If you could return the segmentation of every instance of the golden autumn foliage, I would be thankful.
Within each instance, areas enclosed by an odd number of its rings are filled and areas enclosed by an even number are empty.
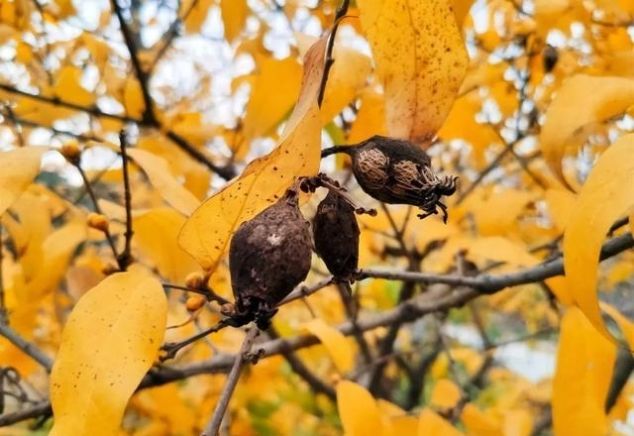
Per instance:
[[[0,0],[0,435],[200,435],[218,428],[222,435],[459,435],[488,436],[632,434],[634,347],[634,8],[629,0],[170,0],[164,1]],[[233,294],[228,252],[235,230],[299,186],[301,214],[311,220],[324,193],[298,181],[323,173],[321,184],[338,184],[359,211],[359,269],[352,284],[333,278],[315,253],[308,277],[276,305],[270,326],[239,321],[240,295]],[[443,198],[449,213],[447,223],[437,214],[419,220],[415,206],[380,203],[363,192],[353,174],[349,155],[322,152],[334,146],[354,146],[376,135],[406,140],[426,151],[437,174],[459,177],[456,192]],[[281,275],[294,266],[291,262],[278,268]]]

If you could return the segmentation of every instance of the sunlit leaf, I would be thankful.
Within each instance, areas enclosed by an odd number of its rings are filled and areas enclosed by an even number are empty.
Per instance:
[[[185,217],[172,209],[164,208],[150,210],[133,219],[134,237],[133,241],[138,247],[144,257],[149,259],[156,267],[162,276],[176,283],[182,282],[188,274],[197,270],[198,266],[192,257],[183,250],[177,243],[177,235],[185,221]]]
[[[179,236],[179,244],[195,258],[204,269],[213,269],[224,252],[233,231],[240,223],[252,217],[284,193],[298,176],[312,176],[318,171],[320,162],[320,123],[317,97],[323,70],[323,58],[326,39],[322,38],[310,49],[306,56],[304,65],[305,69],[301,92],[296,106],[290,118],[277,148],[269,154],[250,163],[239,178],[206,201],[194,212],[185,224]]]
[[[161,284],[154,278],[143,271],[133,269],[128,272],[120,273],[110,276],[84,295],[74,308],[64,329],[60,348],[51,374],[50,393],[55,422],[50,435],[81,435],[85,434],[106,435],[117,434],[127,402],[156,357],[163,339],[167,309],[166,298]]]
[[[369,40],[377,66],[377,72],[385,89],[387,126],[390,136],[412,139],[417,142],[428,142],[433,138],[448,114],[465,74],[468,63],[467,54],[449,2],[442,0],[434,0],[414,2],[405,0],[359,0],[361,22]]]
[[[29,185],[37,175],[40,169],[40,161],[42,156],[46,149],[42,148],[26,147],[0,153],[0,215],[2,215]]]
[[[65,101],[82,106],[89,106],[93,104],[95,100],[95,95],[86,89],[81,84],[82,72],[79,68],[72,66],[65,66],[58,72],[56,81],[54,87],[54,91],[57,96]]]
[[[257,67],[256,76],[253,86],[243,122],[243,134],[247,140],[270,133],[282,120],[288,114],[297,98],[302,83],[301,67],[295,59],[289,58],[282,60],[263,58]],[[275,98],[271,98],[271,90],[274,90]]]
[[[327,324],[319,318],[316,318],[303,325],[309,332],[318,337],[320,341],[326,348],[330,356],[340,372],[345,373],[352,369],[354,362],[354,356],[353,349],[344,335],[336,329]]]
[[[428,408],[422,410],[419,418],[418,429],[418,436],[461,436],[463,433],[454,428],[450,423]]]
[[[571,307],[566,312],[562,321],[559,346],[557,354],[557,364],[553,382],[552,406],[554,430],[556,435],[577,434],[608,434],[608,423],[604,410],[605,400],[612,376],[613,367],[616,356],[616,346],[597,331],[577,308]]]
[[[145,105],[139,81],[133,78],[127,78],[123,94],[125,110],[129,116],[135,118],[140,118],[145,109]]]
[[[562,159],[568,147],[579,147],[582,141],[574,134],[581,128],[591,123],[602,121],[625,111],[630,105],[634,104],[634,80],[618,77],[598,77],[583,75],[578,75],[569,79],[558,91],[554,100],[550,105],[546,113],[546,119],[540,137],[540,144],[544,157],[551,169],[561,182],[567,185],[562,168]]]
[[[448,409],[454,407],[462,396],[461,390],[455,383],[448,379],[444,378],[437,381],[434,386],[429,403],[433,408]]]
[[[200,203],[198,199],[178,182],[172,175],[166,160],[147,151],[137,148],[128,150],[128,155],[141,167],[148,177],[153,186],[162,197],[167,202],[178,211],[186,215],[190,214],[197,208]]]
[[[382,435],[382,424],[377,403],[370,393],[366,389],[355,383],[348,381],[342,381],[337,384],[336,392],[337,394],[337,404],[340,417],[346,436]]]
[[[207,17],[209,9],[214,2],[213,0],[190,0],[187,4],[183,4],[181,10],[188,11],[191,6],[191,10],[185,20],[185,26],[188,32],[194,33],[199,32]]]
[[[226,39],[232,41],[239,35],[243,28],[249,11],[246,0],[221,0],[220,4]]]
[[[602,332],[607,334],[601,315],[598,302],[597,289],[598,263],[601,246],[612,223],[620,217],[629,213],[634,203],[634,136],[630,134],[622,137],[609,147],[600,157],[579,194],[574,213],[570,219],[565,232],[563,244],[564,263],[568,285],[577,304],[593,325]]]

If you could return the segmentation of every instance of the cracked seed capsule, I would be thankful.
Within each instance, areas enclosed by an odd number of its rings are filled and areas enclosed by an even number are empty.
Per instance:
[[[382,202],[392,204],[409,204],[421,208],[425,213],[418,216],[422,218],[437,213],[437,208],[441,209],[445,222],[447,217],[446,206],[440,201],[442,196],[452,195],[457,189],[457,176],[439,176],[431,166],[431,160],[425,151],[411,142],[379,136],[375,136],[354,146],[344,147],[334,147],[324,155],[341,152],[351,155],[352,161],[352,169],[356,179],[363,190],[372,197]]]
[[[243,223],[234,234],[230,244],[229,261],[231,279],[233,291],[236,300],[235,316],[245,319],[269,318],[275,311],[275,306],[306,278],[310,268],[312,248],[309,224],[302,215],[298,206],[298,192],[289,189],[285,196],[250,220]]]
[[[359,237],[360,231],[357,222],[354,207],[339,194],[331,190],[318,206],[313,222],[313,233],[316,252],[322,259],[335,278],[343,280],[349,280],[353,279],[358,267],[359,246]]]

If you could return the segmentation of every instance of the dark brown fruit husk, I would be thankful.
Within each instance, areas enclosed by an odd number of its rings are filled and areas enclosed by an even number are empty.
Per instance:
[[[335,278],[342,280],[353,280],[358,267],[359,243],[360,230],[356,220],[355,209],[349,202],[336,192],[331,190],[318,206],[313,222],[313,233],[316,252],[322,259]]]
[[[311,264],[311,236],[308,223],[300,213],[296,191],[288,190],[285,196],[250,220],[243,223],[234,234],[230,244],[229,263],[233,292],[236,300],[235,317],[247,322],[254,319],[267,320],[275,311],[275,306],[306,278]]]
[[[345,152],[351,156],[353,173],[362,189],[368,194],[381,202],[393,204],[408,204],[420,207],[426,213],[421,218],[428,215],[437,213],[437,206],[441,209],[446,220],[446,206],[440,201],[442,196],[452,195],[456,190],[457,178],[448,176],[438,176],[431,165],[431,160],[425,151],[417,145],[407,141],[378,136],[375,136],[357,145],[344,148],[338,148],[336,152]]]

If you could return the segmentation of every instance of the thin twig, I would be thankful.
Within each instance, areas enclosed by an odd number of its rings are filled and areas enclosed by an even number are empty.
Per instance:
[[[336,394],[333,388],[327,384],[314,374],[292,350],[282,350],[281,354],[295,373],[306,382],[315,393],[320,393],[325,395],[332,400],[336,399]],[[267,331],[267,334],[273,339],[279,339],[279,334],[271,325]]]
[[[260,332],[257,328],[253,327],[248,331],[227,378],[226,382],[218,402],[211,418],[209,422],[201,436],[216,436],[218,432],[230,400],[239,379],[241,369],[245,361],[254,341]]]
[[[343,0],[336,12],[333,27],[327,43],[324,70],[320,85],[318,97],[318,105],[321,107],[325,93],[328,78],[331,68],[335,61],[335,60],[332,56],[336,35],[340,21],[347,13],[349,6],[349,0]]]
[[[194,293],[204,296],[208,301],[215,301],[221,305],[225,304],[230,303],[228,300],[216,293],[210,289],[201,289],[188,287],[183,285],[179,285],[168,283],[162,283],[164,288],[175,289],[187,292]]]
[[[122,165],[124,188],[124,193],[125,213],[126,217],[125,224],[126,229],[124,234],[125,240],[124,250],[120,254],[117,259],[121,270],[124,271],[131,262],[132,261],[131,250],[131,241],[133,236],[131,202],[131,192],[129,176],[129,161],[127,153],[127,137],[126,133],[123,129],[119,134],[120,142],[120,147],[122,159]]]
[[[79,172],[84,184],[85,189],[89,196],[93,205],[93,207],[96,213],[103,215],[103,213],[99,205],[98,200],[94,191],[91,183],[81,165],[80,161],[70,162]],[[122,266],[119,260],[119,255],[118,255],[114,239],[108,228],[102,230],[105,236],[114,258],[118,265],[121,270]]]
[[[6,338],[10,342],[42,366],[48,372],[50,372],[52,367],[52,359],[46,355],[34,344],[28,341],[23,338],[6,324],[0,323],[0,335]]]
[[[224,318],[216,324],[182,341],[174,343],[167,343],[163,345],[162,350],[166,353],[159,359],[163,361],[174,358],[178,352],[183,348],[211,334],[219,331],[229,326]]]

